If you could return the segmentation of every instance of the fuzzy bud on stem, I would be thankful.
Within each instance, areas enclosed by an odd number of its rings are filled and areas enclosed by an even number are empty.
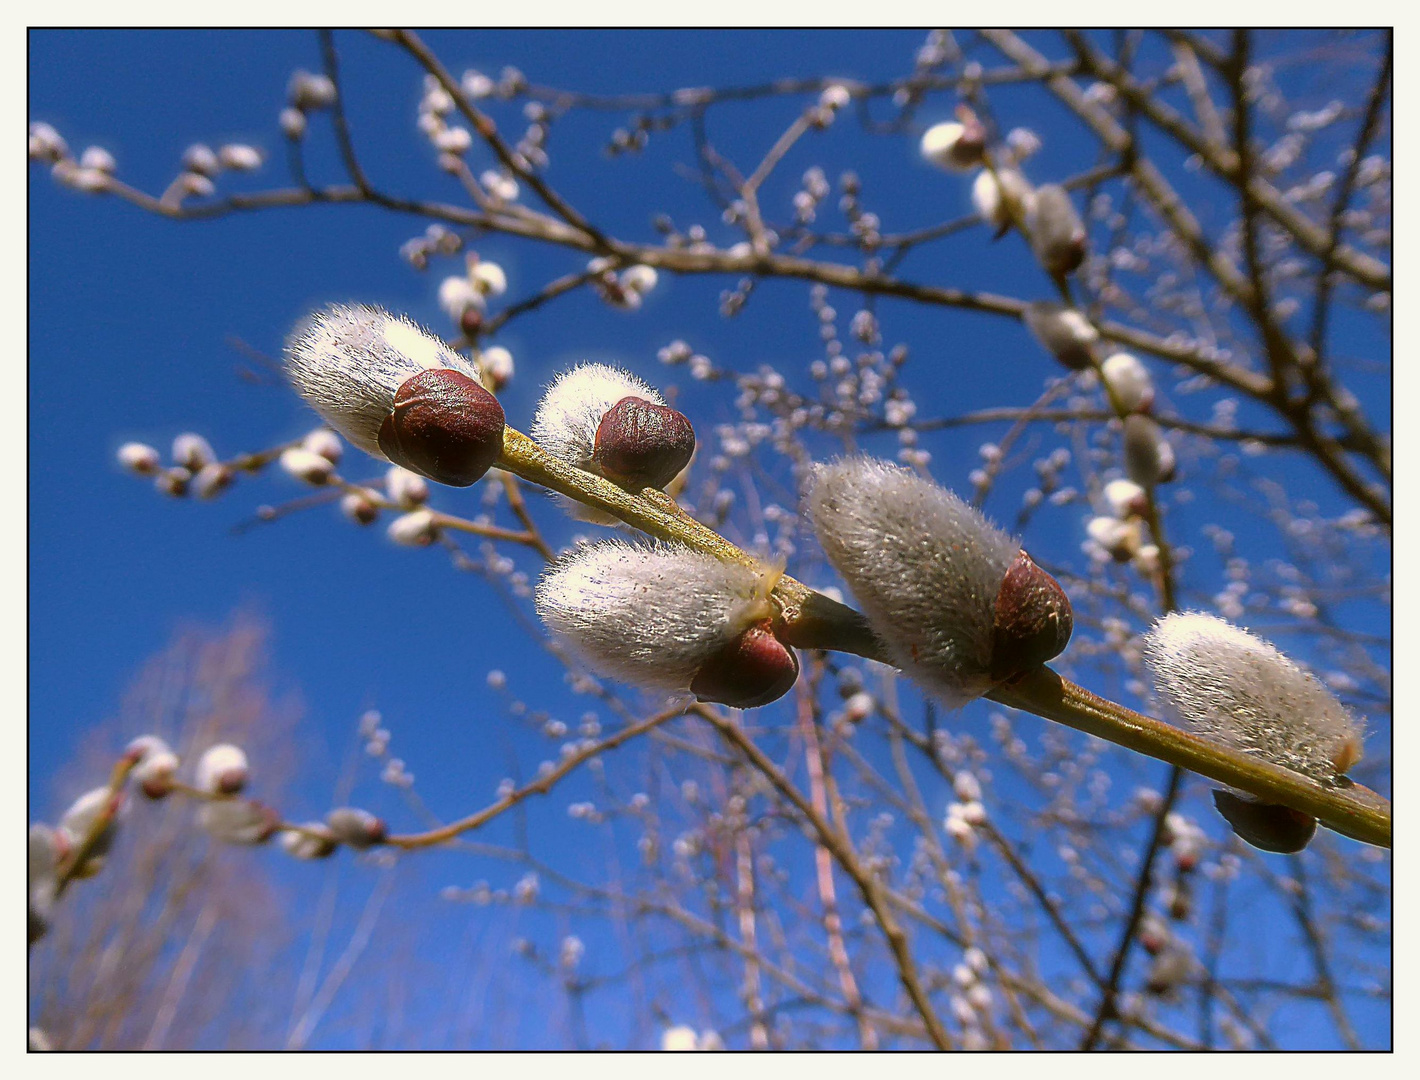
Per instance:
[[[324,859],[333,854],[339,845],[339,841],[327,826],[320,822],[305,822],[297,829],[282,830],[278,841],[284,851],[296,858],[306,860]]]
[[[212,837],[223,842],[238,845],[257,845],[267,843],[279,829],[280,815],[272,808],[256,801],[235,799],[206,802],[198,810],[199,825]]]
[[[1221,619],[1204,613],[1173,613],[1158,621],[1144,639],[1144,661],[1151,671],[1156,692],[1168,718],[1198,734],[1325,783],[1332,783],[1361,758],[1363,726],[1322,684],[1270,644]]]
[[[366,810],[350,807],[342,807],[330,811],[326,818],[326,825],[336,839],[357,850],[363,850],[383,843],[387,836],[387,828],[383,821]]]
[[[300,393],[332,427],[366,452],[392,461],[430,479],[455,486],[468,486],[480,478],[501,454],[504,420],[502,405],[479,383],[477,368],[448,348],[440,339],[411,322],[374,307],[335,305],[315,314],[292,335],[286,347],[286,371]]]
[[[1130,479],[1147,489],[1174,478],[1176,460],[1173,450],[1159,426],[1152,418],[1139,414],[1133,414],[1125,418],[1123,429],[1123,451],[1125,466]]]
[[[152,735],[144,735],[132,741],[124,754],[136,764],[130,776],[146,797],[159,801],[171,793],[176,772],[180,764],[179,759],[164,740]]]
[[[1088,240],[1086,230],[1067,192],[1057,184],[1046,184],[1037,189],[1026,222],[1026,229],[1033,249],[1042,266],[1052,275],[1063,276],[1075,271],[1086,257]]]
[[[599,671],[632,684],[668,692],[692,692],[702,699],[746,709],[767,703],[786,693],[798,676],[796,654],[776,638],[771,627],[774,610],[768,598],[780,572],[768,566],[749,566],[677,546],[647,546],[608,541],[579,548],[549,567],[537,587],[534,600],[543,623],[566,640]]]
[[[1034,302],[1026,306],[1023,316],[1026,325],[1041,344],[1064,366],[1073,370],[1085,370],[1093,366],[1093,347],[1099,339],[1099,333],[1081,312],[1059,304],[1046,302]]]
[[[826,555],[853,590],[873,628],[895,663],[953,709],[988,692],[995,684],[1035,668],[1063,650],[1072,630],[1072,610],[1060,586],[1022,551],[1017,542],[952,493],[898,466],[863,455],[816,467],[805,504]]]
[[[196,767],[195,786],[203,791],[214,794],[236,794],[244,788],[249,778],[249,768],[246,753],[240,748],[231,744],[224,743],[212,746],[201,755]]]
[[[588,471],[594,472],[629,490],[664,486],[688,464],[696,446],[693,427],[684,415],[666,405],[660,394],[634,375],[605,365],[586,363],[560,375],[547,390],[539,404],[532,426],[533,437],[555,456]]]

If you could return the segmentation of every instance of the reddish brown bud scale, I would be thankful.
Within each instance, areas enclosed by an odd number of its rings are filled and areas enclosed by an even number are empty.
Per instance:
[[[592,461],[608,479],[638,490],[647,487],[662,488],[688,464],[693,454],[696,442],[693,427],[686,416],[673,408],[656,404],[635,396],[626,396],[606,411],[597,427]]]
[[[1034,563],[1027,553],[1022,550],[1007,571],[996,596],[994,627],[990,672],[992,679],[1003,680],[1017,676],[1042,665],[1062,652],[1070,639],[1073,627],[1073,614],[1068,598],[1059,584],[1052,576]]]
[[[1213,801],[1219,813],[1229,824],[1235,834],[1252,846],[1266,851],[1291,854],[1304,850],[1316,832],[1317,821],[1308,815],[1285,806],[1252,801],[1223,790],[1214,790]]]
[[[392,462],[439,483],[459,487],[469,486],[482,477],[501,455],[505,422],[504,412],[497,399],[478,382],[452,369],[431,369],[409,378],[396,392],[393,411],[384,419],[378,435],[379,448]]]
[[[749,628],[702,665],[689,687],[699,700],[719,703],[742,709],[758,707],[778,699],[790,690],[798,678],[799,666],[795,653],[776,638],[767,620]]]

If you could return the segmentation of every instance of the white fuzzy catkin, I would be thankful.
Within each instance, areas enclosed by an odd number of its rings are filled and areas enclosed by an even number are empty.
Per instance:
[[[1330,781],[1360,758],[1363,727],[1323,685],[1270,644],[1215,616],[1197,612],[1169,614],[1157,622],[1144,639],[1144,656],[1161,703],[1171,719],[1201,735],[1322,781]]]
[[[548,567],[535,589],[535,605],[543,623],[566,640],[598,671],[631,684],[668,691],[686,691],[704,662],[748,628],[771,613],[767,597],[779,575],[769,566],[752,567],[679,546],[626,544],[617,540],[581,546]]]
[[[300,394],[328,424],[370,455],[385,460],[377,442],[381,424],[392,411],[395,393],[405,381],[425,370],[451,369],[476,381],[479,373],[468,361],[451,350],[435,335],[406,318],[366,305],[333,305],[312,315],[293,332],[285,347],[286,372]]]
[[[979,214],[992,225],[1002,229],[1012,222],[1012,216],[1006,200],[1002,195],[1003,189],[1023,219],[1028,217],[1034,208],[1035,197],[1033,189],[1022,173],[1015,169],[1001,168],[994,174],[988,170],[982,170],[974,181],[971,194],[972,203]]]
[[[203,803],[198,811],[198,824],[213,838],[227,843],[243,845],[261,844],[269,840],[276,831],[280,818],[272,809],[256,802],[238,799],[234,800],[221,800]]]
[[[532,426],[532,435],[549,453],[582,469],[590,469],[595,445],[596,432],[605,413],[620,400],[629,396],[637,397],[656,405],[666,404],[660,394],[645,382],[629,372],[599,363],[584,363],[558,376],[545,392],[537,408]]]
[[[805,504],[826,555],[851,587],[875,631],[897,665],[953,708],[982,695],[994,685],[989,677],[996,596],[1007,570],[1020,551],[1020,544],[949,491],[905,469],[867,456],[857,456],[815,467]]]
[[[200,757],[195,770],[195,786],[205,792],[214,793],[224,790],[230,793],[239,790],[245,784],[249,769],[247,756],[241,748],[232,744],[222,743],[208,748]]]
[[[1154,388],[1147,367],[1133,355],[1126,353],[1114,353],[1103,362],[1102,369],[1105,379],[1123,408],[1129,412],[1147,410],[1154,400]]]

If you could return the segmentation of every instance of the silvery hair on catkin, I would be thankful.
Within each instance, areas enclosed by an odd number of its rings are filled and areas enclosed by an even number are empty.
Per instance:
[[[632,544],[611,540],[580,546],[547,568],[535,589],[535,606],[546,626],[569,642],[597,671],[634,685],[672,691],[687,690],[704,662],[768,612],[767,593],[777,575],[768,567],[752,567],[679,546]]]
[[[450,369],[477,380],[477,368],[445,345],[437,336],[408,319],[373,306],[336,304],[312,314],[289,336],[285,351],[286,372],[300,394],[320,416],[367,453],[384,460],[378,441],[381,424],[391,411],[396,392],[406,380],[426,369]]]
[[[861,454],[814,468],[806,498],[806,507],[826,556],[847,582],[897,666],[932,690],[948,707],[957,707],[989,691],[995,602],[1005,574],[1020,550],[1018,543],[951,492],[903,468]]]
[[[625,397],[637,397],[656,405],[665,405],[664,400],[655,389],[630,372],[599,363],[584,363],[558,375],[545,392],[537,408],[531,430],[533,438],[553,455],[582,469],[590,469],[598,428],[607,411]]]
[[[1194,612],[1170,614],[1159,620],[1144,638],[1144,659],[1165,712],[1176,722],[1199,734],[1326,782],[1360,757],[1361,723],[1316,679],[1267,642],[1210,614]]]

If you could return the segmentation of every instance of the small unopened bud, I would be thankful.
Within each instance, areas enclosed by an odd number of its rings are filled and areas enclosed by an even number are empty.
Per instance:
[[[468,311],[473,310],[481,313],[486,304],[484,296],[465,275],[456,275],[445,278],[441,283],[438,292],[438,304],[450,317],[455,323],[459,322]]]
[[[999,168],[994,175],[990,170],[981,170],[973,184],[971,196],[974,207],[986,222],[997,228],[998,235],[1006,230],[1014,220],[1027,221],[1036,196],[1031,186],[1020,171],[1010,168]]]
[[[288,86],[288,100],[293,107],[305,111],[317,110],[330,107],[336,99],[336,88],[332,80],[324,75],[317,75],[298,69],[292,76]]]
[[[460,126],[454,126],[445,128],[435,133],[432,140],[436,149],[445,153],[457,156],[465,153],[472,147],[472,136],[468,130]]]
[[[333,836],[338,840],[357,850],[363,850],[384,842],[387,836],[387,830],[384,822],[366,810],[350,807],[341,807],[330,811],[326,817],[326,824]]]
[[[173,468],[164,470],[157,475],[155,482],[157,489],[165,494],[175,497],[181,497],[187,494],[189,484],[192,478],[191,472],[184,468]]]
[[[653,267],[641,264],[636,264],[623,271],[619,279],[621,287],[631,292],[644,295],[654,289],[658,281],[658,273]]]
[[[362,449],[442,483],[465,487],[480,478],[501,454],[504,423],[502,407],[477,381],[477,370],[428,331],[377,308],[337,305],[315,314],[293,334],[286,347],[286,370],[302,395],[330,425]]]
[[[116,162],[112,154],[104,148],[96,146],[90,146],[85,149],[80,156],[79,163],[81,169],[90,170],[105,174],[112,174],[116,169]]]
[[[343,445],[338,435],[326,428],[318,428],[306,435],[303,439],[301,444],[303,448],[324,457],[333,465],[339,463],[343,455]]]
[[[694,1029],[684,1025],[668,1028],[663,1032],[661,1040],[661,1051],[694,1051],[699,1049],[697,1035]]]
[[[1098,330],[1078,311],[1055,303],[1034,302],[1026,306],[1023,317],[1027,326],[1044,347],[1065,366],[1073,370],[1089,369],[1093,363],[1093,347],[1099,338]]]
[[[378,519],[379,511],[377,505],[366,496],[357,492],[351,492],[342,497],[340,507],[342,512],[346,517],[360,525],[370,525]]]
[[[287,138],[293,142],[299,140],[304,136],[307,126],[307,118],[302,111],[294,107],[287,107],[282,110],[279,116],[279,125]]]
[[[494,391],[502,390],[511,380],[515,371],[514,359],[509,350],[501,346],[491,346],[481,352],[479,359],[479,368],[487,386]]]
[[[496,297],[501,296],[507,291],[507,277],[501,266],[497,263],[480,260],[469,269],[469,277],[475,287],[481,294]]]
[[[282,469],[291,476],[306,483],[317,486],[326,484],[333,474],[334,468],[333,463],[325,456],[303,447],[290,447],[281,453],[279,463]]]
[[[1235,834],[1253,847],[1272,852],[1291,854],[1304,850],[1316,832],[1317,822],[1311,816],[1285,806],[1260,802],[1250,797],[1223,790],[1213,790],[1213,801],[1219,813],[1229,824]]]
[[[74,870],[75,876],[86,878],[98,873],[103,864],[103,858],[110,850],[117,833],[118,813],[123,804],[123,792],[113,792],[106,785],[91,790],[82,795],[71,804],[59,821],[59,830],[64,833],[67,846],[72,849],[84,844],[92,830],[99,830],[83,863]]]
[[[1079,267],[1087,252],[1087,233],[1068,193],[1060,185],[1048,184],[1037,189],[1025,224],[1032,247],[1043,267],[1052,275],[1067,275]]]
[[[208,748],[200,757],[196,767],[195,786],[205,792],[216,794],[236,794],[244,788],[249,778],[249,768],[246,753],[234,744],[222,743]]]
[[[340,843],[330,829],[320,822],[305,822],[297,829],[282,830],[278,841],[284,851],[296,858],[307,860],[324,859],[334,853]]]
[[[387,530],[388,537],[396,543],[406,546],[424,547],[433,543],[439,534],[434,513],[426,508],[403,514],[392,521]]]
[[[223,167],[235,171],[253,171],[260,168],[263,160],[261,152],[252,146],[243,144],[227,144],[220,147],[218,151],[218,159]]]
[[[157,472],[160,462],[159,451],[145,443],[131,442],[121,446],[117,453],[117,459],[122,466],[139,475],[152,475]]]
[[[149,799],[159,800],[166,797],[173,789],[175,774],[180,764],[178,757],[164,740],[152,735],[145,735],[133,740],[125,751],[127,757],[136,762],[131,777]]]
[[[180,434],[175,438],[172,449],[172,457],[175,465],[185,468],[194,473],[216,460],[216,456],[209,442],[200,435],[188,432]]]
[[[1126,353],[1115,353],[1106,359],[1102,366],[1103,376],[1122,408],[1128,412],[1149,412],[1154,399],[1154,387],[1147,368],[1133,355]]]
[[[269,841],[280,828],[280,816],[273,808],[252,800],[233,799],[204,802],[198,811],[198,824],[213,838],[226,843],[242,845],[258,845]]]
[[[397,465],[386,471],[385,486],[389,499],[402,509],[408,510],[417,509],[427,502],[429,495],[428,483],[421,477]]]
[[[1202,613],[1175,613],[1160,619],[1144,638],[1144,659],[1151,672],[1160,702],[1169,718],[1203,736],[1329,784],[1361,758],[1363,727],[1317,678],[1305,672],[1272,645],[1216,617]]]
[[[1173,478],[1176,465],[1175,455],[1160,427],[1152,418],[1139,414],[1133,414],[1125,418],[1123,429],[1123,451],[1125,467],[1130,479],[1147,489]]]
[[[1144,488],[1131,480],[1117,479],[1107,483],[1103,490],[1104,498],[1114,516],[1121,518],[1143,515],[1147,509],[1147,494]]]
[[[200,498],[209,499],[219,494],[230,486],[234,475],[230,467],[215,463],[202,467],[193,478],[193,489]]]
[[[1163,950],[1155,957],[1148,971],[1146,979],[1146,989],[1149,994],[1164,997],[1172,997],[1189,978],[1193,970],[1193,959],[1181,945]]]
[[[874,630],[897,665],[931,690],[951,708],[987,693],[993,685],[1046,662],[1064,648],[1072,629],[1071,608],[1058,583],[1022,552],[1018,543],[949,491],[905,469],[862,455],[815,467],[805,504],[826,556],[852,588]]]
[[[968,123],[946,122],[937,124],[928,129],[921,138],[920,150],[923,157],[939,167],[954,171],[968,170],[981,164],[986,141],[986,130],[973,116]]]
[[[774,638],[768,621],[774,613],[767,597],[780,573],[772,568],[724,561],[708,554],[677,546],[644,546],[608,541],[579,548],[550,566],[536,587],[535,604],[545,624],[572,644],[598,670],[632,684],[667,691],[691,691],[704,698],[747,708],[778,698],[792,686],[799,667],[793,653]]]
[[[221,166],[217,155],[207,144],[195,144],[188,147],[182,158],[182,166],[186,171],[206,177],[212,177],[220,171]]]
[[[1108,516],[1096,516],[1087,523],[1087,535],[1116,561],[1125,562],[1133,558],[1138,551],[1142,540],[1141,532],[1137,521],[1120,519]]]
[[[600,364],[583,364],[558,377],[543,396],[533,422],[533,436],[551,453],[583,469],[596,472],[636,491],[645,486],[661,487],[689,463],[694,447],[694,432],[687,417],[668,406],[654,389],[629,373]]]
[[[69,150],[66,142],[53,126],[42,122],[30,123],[28,130],[28,154],[31,159],[49,162],[54,162],[67,157]]]

